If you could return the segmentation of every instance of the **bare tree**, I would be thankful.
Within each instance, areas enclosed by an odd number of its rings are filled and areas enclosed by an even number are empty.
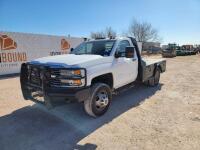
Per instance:
[[[128,34],[135,37],[137,41],[142,42],[149,42],[147,41],[157,42],[161,40],[161,39],[158,34],[158,31],[154,28],[153,28],[151,24],[147,22],[138,22],[137,20],[133,20],[133,21],[130,25],[129,29],[129,33]]]
[[[106,36],[104,32],[91,32],[91,36],[90,34],[91,38],[95,39],[98,38],[105,38]]]
[[[107,38],[105,37],[111,38],[109,37],[115,38],[116,37],[116,33],[111,27],[107,27],[104,31],[96,32],[91,32],[90,37],[95,39],[98,38]]]
[[[107,27],[105,31],[106,36],[110,38],[110,37],[115,38],[116,37],[116,33],[111,27]]]

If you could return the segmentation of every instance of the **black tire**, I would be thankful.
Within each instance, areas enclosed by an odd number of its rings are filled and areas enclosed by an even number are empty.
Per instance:
[[[91,97],[88,99],[84,101],[84,108],[87,114],[94,117],[98,117],[102,115],[107,112],[108,109],[110,105],[112,99],[112,95],[110,87],[106,84],[102,83],[97,83],[93,85],[92,84],[91,91]]]
[[[154,76],[154,86],[157,86],[159,84],[160,78],[160,74],[161,72],[159,68],[156,68],[156,70]]]

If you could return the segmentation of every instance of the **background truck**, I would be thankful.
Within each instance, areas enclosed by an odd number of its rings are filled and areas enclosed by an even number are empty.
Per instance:
[[[74,49],[70,54],[40,58],[33,61],[22,64],[20,78],[22,92],[25,100],[35,100],[35,96],[42,96],[44,99],[44,103],[48,108],[52,108],[54,103],[59,99],[66,99],[64,100],[83,102],[85,110],[90,116],[97,117],[103,115],[108,109],[111,103],[113,93],[117,90],[127,85],[135,84],[135,81],[139,81],[149,86],[155,86],[159,84],[160,74],[166,70],[166,60],[162,59],[142,59],[140,54],[141,52],[135,39],[131,37],[123,37],[121,38],[93,40],[84,42]]]
[[[169,42],[168,47],[169,48],[164,49],[162,52],[162,56],[164,57],[168,57],[173,58],[171,57],[176,57],[176,55],[177,45],[175,43],[171,44]]]

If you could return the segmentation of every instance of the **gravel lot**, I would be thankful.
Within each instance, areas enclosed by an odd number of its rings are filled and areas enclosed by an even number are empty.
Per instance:
[[[49,111],[43,105],[23,100],[18,77],[4,78],[0,78],[0,150],[45,150],[92,149],[132,149],[130,150],[139,149],[159,149],[196,150],[200,150],[200,55],[192,56],[179,57],[167,59],[167,71],[161,77],[161,81],[158,87],[149,88],[142,85],[138,85],[114,97],[111,107],[108,113],[98,119],[94,119],[86,115],[81,104],[75,103],[65,105],[57,107]]]

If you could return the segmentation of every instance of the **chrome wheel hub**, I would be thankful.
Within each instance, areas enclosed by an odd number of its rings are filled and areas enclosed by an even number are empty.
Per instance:
[[[95,103],[97,108],[99,109],[104,108],[108,105],[109,100],[108,95],[106,91],[101,91],[97,94],[96,99],[96,103]]]

